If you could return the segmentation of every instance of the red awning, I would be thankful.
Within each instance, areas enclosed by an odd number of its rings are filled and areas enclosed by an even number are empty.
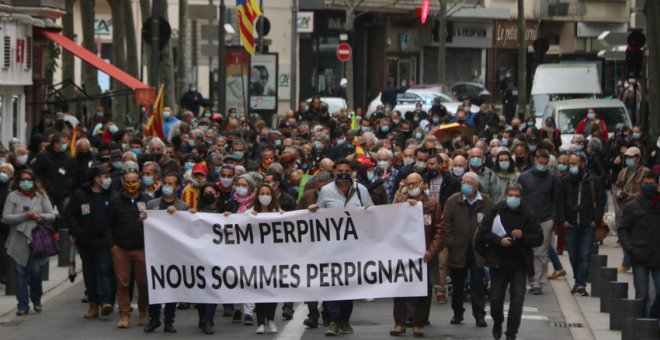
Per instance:
[[[46,38],[52,41],[89,64],[132,89],[149,89],[150,87],[122,70],[113,65],[108,63],[93,53],[57,32],[43,29],[35,28],[35,32],[38,32]]]

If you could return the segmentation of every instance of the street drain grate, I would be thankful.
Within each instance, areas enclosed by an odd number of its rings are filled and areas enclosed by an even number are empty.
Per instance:
[[[568,323],[564,321],[560,321],[562,322],[553,322],[552,325],[553,327],[562,328],[581,328],[584,326],[580,323]]]
[[[22,321],[18,321],[14,320],[15,321],[10,321],[0,322],[0,327],[14,327],[19,325],[23,322]]]

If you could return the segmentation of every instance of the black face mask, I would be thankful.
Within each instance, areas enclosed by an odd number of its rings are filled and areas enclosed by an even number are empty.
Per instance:
[[[525,163],[525,162],[524,158],[520,157],[516,157],[516,159],[515,160],[517,165],[521,165]]]
[[[434,170],[427,170],[427,174],[428,174],[430,178],[435,178],[438,174],[439,171],[436,169],[432,169]]]
[[[215,195],[211,194],[204,194],[201,198],[204,203],[208,205],[208,204],[212,204],[215,200]]]
[[[336,180],[345,181],[350,181],[351,179],[351,175],[349,174],[343,173],[341,174],[337,174],[336,176]]]

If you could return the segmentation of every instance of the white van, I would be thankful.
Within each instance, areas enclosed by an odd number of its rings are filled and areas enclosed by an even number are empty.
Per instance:
[[[617,124],[621,123],[630,128],[632,127],[625,105],[619,100],[614,99],[610,100],[602,99],[574,99],[570,100],[549,102],[545,108],[543,115],[543,122],[549,117],[554,117],[556,126],[560,129],[562,142],[561,149],[567,150],[578,126],[578,123],[586,117],[588,109],[591,108],[596,112],[599,118],[604,120],[608,131],[608,138],[612,138]]]
[[[531,92],[530,107],[530,115],[537,117],[537,126],[540,126],[540,119],[548,102],[580,98],[599,98],[603,95],[596,65],[592,63],[572,63],[570,64],[542,64],[537,67],[535,73]]]

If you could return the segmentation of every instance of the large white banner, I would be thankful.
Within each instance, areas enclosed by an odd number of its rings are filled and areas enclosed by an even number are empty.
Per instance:
[[[149,211],[144,224],[146,261],[150,303],[184,302],[197,303],[222,303],[339,300],[390,297],[421,296],[427,294],[427,266],[422,259],[425,249],[423,217],[421,202],[414,206],[403,203],[391,205],[352,209],[320,209],[314,213],[304,210],[285,213],[235,214],[225,217],[221,214],[177,212],[171,215],[163,211]]]

